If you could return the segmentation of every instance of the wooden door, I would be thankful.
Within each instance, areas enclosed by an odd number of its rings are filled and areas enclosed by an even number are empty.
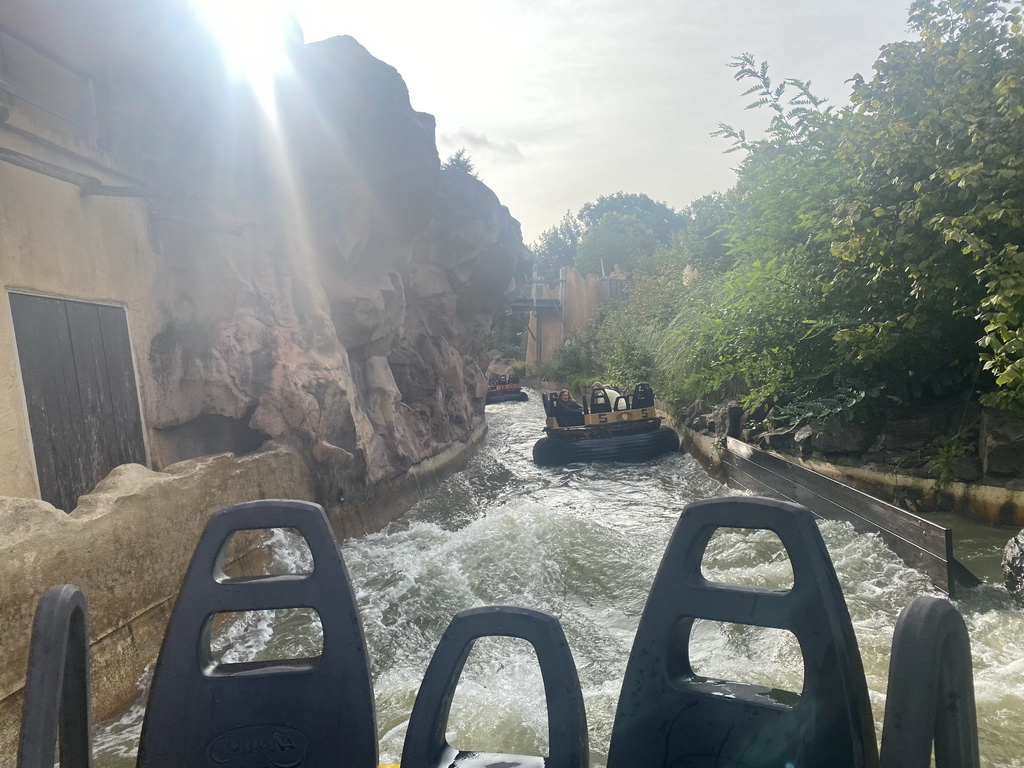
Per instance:
[[[68,512],[75,508],[78,496],[89,492],[113,467],[125,463],[146,463],[141,421],[126,315],[124,308],[13,293],[9,294],[41,494],[41,498]]]

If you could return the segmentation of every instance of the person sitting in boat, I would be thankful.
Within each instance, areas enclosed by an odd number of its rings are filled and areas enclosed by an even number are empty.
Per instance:
[[[620,400],[621,396],[619,392],[613,388],[604,386],[601,382],[593,382],[591,394],[591,401],[593,401],[593,395],[602,391],[606,394],[609,403],[614,410],[624,410],[628,408],[625,397]]]
[[[582,406],[575,401],[568,389],[562,389],[559,393],[558,397],[555,403],[555,417],[559,426],[563,427],[584,425],[584,418]]]

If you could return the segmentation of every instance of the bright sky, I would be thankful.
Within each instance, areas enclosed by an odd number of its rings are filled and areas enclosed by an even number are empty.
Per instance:
[[[342,34],[352,35],[374,56],[395,67],[407,83],[414,108],[436,116],[438,149],[442,160],[464,146],[481,177],[522,224],[526,243],[590,200],[620,191],[646,194],[679,210],[701,195],[732,187],[737,154],[724,154],[728,141],[709,136],[722,121],[756,134],[768,116],[743,108],[750,101],[726,64],[745,51],[768,63],[775,82],[790,76],[812,81],[812,90],[839,106],[849,99],[848,78],[858,71],[867,77],[882,45],[909,37],[905,23],[910,0],[377,0],[357,3],[328,0],[286,0],[309,41]]]

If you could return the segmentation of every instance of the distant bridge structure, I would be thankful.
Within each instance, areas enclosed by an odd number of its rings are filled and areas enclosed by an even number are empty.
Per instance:
[[[544,283],[536,277],[531,287],[531,295],[513,300],[507,309],[510,314],[529,313],[529,331],[525,362],[528,368],[552,361],[557,351],[568,336],[579,332],[587,325],[598,305],[606,301],[625,300],[631,284],[624,276],[582,275],[574,268],[562,267],[557,284]]]

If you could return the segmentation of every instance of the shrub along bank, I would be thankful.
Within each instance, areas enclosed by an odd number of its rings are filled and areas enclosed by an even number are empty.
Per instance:
[[[618,194],[597,201],[548,231],[534,248],[541,272],[602,253],[602,243],[618,247],[616,262],[633,277],[628,301],[603,305],[587,329],[566,341],[558,360],[529,374],[554,381],[601,381],[622,387],[646,379],[679,418],[695,403],[737,403],[745,436],[777,448],[790,441],[797,452],[856,444],[856,462],[873,453],[941,483],[984,480],[1005,486],[1016,481],[1002,457],[1020,450],[1014,418],[1024,414],[1024,47],[1020,1],[1001,5],[987,0],[915,0],[909,11],[913,39],[883,47],[870,79],[854,75],[850,106],[837,109],[816,98],[808,83],[793,79],[773,82],[767,66],[746,53],[733,61],[736,76],[769,119],[762,138],[750,139],[742,129],[722,125],[719,132],[740,156],[735,188],[705,197],[678,213],[643,196]]]

